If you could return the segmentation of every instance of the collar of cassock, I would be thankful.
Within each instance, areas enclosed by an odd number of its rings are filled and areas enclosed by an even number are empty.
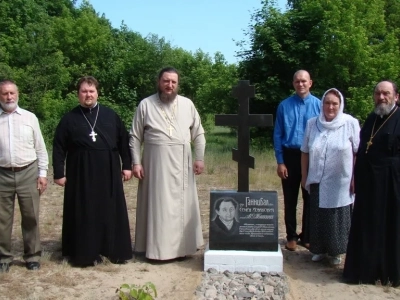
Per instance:
[[[98,103],[96,103],[93,107],[89,108],[81,106],[80,107],[85,114],[90,113],[96,112],[99,106],[98,107]]]

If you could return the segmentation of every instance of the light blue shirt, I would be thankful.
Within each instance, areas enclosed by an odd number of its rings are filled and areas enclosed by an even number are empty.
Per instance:
[[[273,137],[274,143],[275,156],[278,164],[284,163],[283,156],[283,147],[295,149],[300,149],[303,141],[304,132],[306,127],[307,122],[310,118],[320,115],[321,101],[313,95],[309,94],[303,99],[296,94],[294,94],[281,102],[278,107],[276,117]]]

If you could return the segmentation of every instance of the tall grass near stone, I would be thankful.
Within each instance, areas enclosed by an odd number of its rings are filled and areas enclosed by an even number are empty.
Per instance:
[[[199,184],[208,182],[210,189],[237,189],[238,163],[232,160],[232,148],[237,148],[237,138],[236,133],[225,127],[215,127],[212,131],[206,135],[207,142],[205,158],[205,176],[199,176],[197,179]],[[249,169],[249,178],[250,190],[265,190],[280,188],[280,181],[276,174],[276,164],[273,149],[258,149],[256,150],[251,148],[249,154],[255,158],[255,169]]]

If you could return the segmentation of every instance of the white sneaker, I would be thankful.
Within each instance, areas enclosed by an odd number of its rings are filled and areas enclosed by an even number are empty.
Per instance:
[[[324,254],[314,254],[312,258],[312,261],[316,262],[320,261],[324,259],[326,255]]]
[[[335,256],[331,257],[330,258],[330,263],[333,265],[339,265],[341,263],[341,259],[340,255]]]

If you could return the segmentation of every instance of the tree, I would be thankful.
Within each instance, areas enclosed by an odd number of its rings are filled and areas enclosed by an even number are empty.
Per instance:
[[[331,87],[337,87],[347,98],[347,111],[363,121],[372,107],[371,92],[374,84],[385,77],[396,81],[399,77],[398,70],[400,66],[399,45],[399,29],[394,15],[400,8],[400,3],[396,1],[375,0],[366,2],[362,0],[306,0],[288,1],[290,9],[281,13],[274,5],[274,1],[263,1],[263,7],[253,14],[253,24],[250,29],[251,45],[250,49],[244,49],[241,54],[243,61],[240,66],[241,74],[256,83],[258,88],[258,100],[262,100],[265,112],[274,113],[279,102],[286,97],[291,89],[291,79],[294,72],[299,69],[307,69],[311,74],[314,81],[313,93],[320,96],[323,91]],[[390,6],[390,13],[384,10]]]
[[[5,78],[15,80],[20,89],[20,105],[38,115],[47,142],[51,142],[55,127],[62,115],[78,103],[76,96],[76,81],[82,76],[91,75],[97,78],[100,84],[99,101],[117,111],[126,125],[130,125],[134,111],[139,101],[155,92],[156,75],[161,68],[170,65],[179,69],[182,75],[181,92],[195,101],[203,117],[211,113],[222,113],[228,106],[229,92],[237,74],[237,67],[226,63],[222,55],[218,54],[213,59],[206,53],[199,51],[192,53],[181,48],[172,46],[165,38],[152,34],[144,37],[130,29],[122,22],[120,29],[112,28],[110,21],[96,12],[89,2],[85,0],[77,8],[75,0],[17,0],[13,1],[0,1],[0,80]]]

